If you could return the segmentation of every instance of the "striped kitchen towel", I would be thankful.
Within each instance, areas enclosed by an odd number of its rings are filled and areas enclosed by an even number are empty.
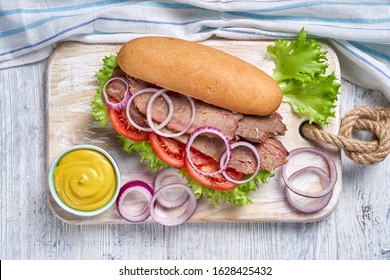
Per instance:
[[[310,35],[321,38],[327,38],[337,52],[340,60],[342,77],[362,87],[381,90],[390,99],[390,1],[386,0],[358,1],[350,0],[308,1],[244,1],[220,0],[143,1],[109,0],[91,0],[87,1],[65,0],[50,1],[2,0],[0,4],[0,69],[34,62],[48,57],[55,46],[60,42],[73,40],[90,43],[123,43],[134,37],[153,34],[166,35],[197,41],[205,40],[213,35],[220,37],[240,40],[261,39],[294,38],[303,27]]]

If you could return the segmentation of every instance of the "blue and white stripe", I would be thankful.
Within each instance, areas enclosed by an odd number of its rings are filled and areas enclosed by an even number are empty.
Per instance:
[[[333,45],[341,59],[342,75],[358,85],[382,90],[390,98],[390,1],[356,1],[352,0],[324,1],[229,1],[223,0],[141,1],[112,0],[66,1],[46,1],[41,4],[37,1],[25,1],[1,0],[0,5],[0,68],[10,67],[39,60],[48,56],[53,48],[61,41],[76,40],[91,43],[113,42],[122,43],[132,38],[148,34],[160,34],[184,38],[197,41],[204,40],[213,35],[235,39],[265,39],[292,38],[304,27],[312,36],[332,39]],[[352,65],[354,70],[350,71]]]

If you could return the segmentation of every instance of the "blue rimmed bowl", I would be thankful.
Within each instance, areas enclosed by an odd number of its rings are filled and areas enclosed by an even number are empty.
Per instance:
[[[108,152],[101,148],[97,146],[91,145],[86,145],[78,145],[72,146],[62,151],[54,160],[51,165],[48,177],[50,192],[54,199],[57,204],[64,210],[70,213],[78,216],[82,216],[86,217],[98,215],[106,211],[113,205],[116,200],[120,190],[121,182],[120,170],[116,162],[112,156]],[[96,209],[92,210],[81,210],[73,208],[68,205],[62,200],[57,192],[54,179],[55,171],[63,157],[76,150],[90,150],[95,151],[99,153],[105,157],[111,164],[114,170],[116,179],[115,190],[113,195],[111,199],[106,203],[100,207]]]

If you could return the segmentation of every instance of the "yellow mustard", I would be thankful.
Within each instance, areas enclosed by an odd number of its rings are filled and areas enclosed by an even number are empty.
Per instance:
[[[108,203],[115,193],[116,185],[116,177],[114,168],[109,160],[102,154],[93,150],[81,149],[72,151],[62,157],[54,172],[54,185],[57,193],[60,198],[65,204],[74,209],[85,211],[90,211],[98,209]]]

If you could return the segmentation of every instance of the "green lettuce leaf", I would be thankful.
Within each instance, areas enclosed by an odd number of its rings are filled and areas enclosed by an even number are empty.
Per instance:
[[[256,176],[253,180],[247,183],[238,185],[237,187],[231,190],[225,191],[221,191],[208,188],[201,185],[190,176],[186,170],[183,167],[180,171],[180,173],[183,177],[187,179],[189,185],[194,193],[198,199],[203,196],[208,199],[214,204],[219,204],[223,202],[227,202],[237,206],[241,206],[252,203],[252,199],[249,197],[250,193],[257,190],[259,186],[268,182],[269,179],[275,175],[270,172],[265,170],[260,170]]]
[[[275,45],[268,45],[267,50],[268,54],[276,61],[276,67],[274,71],[273,76],[278,83],[280,83],[287,80],[294,79],[298,80],[302,82],[307,82],[313,79],[316,74],[325,74],[326,68],[328,67],[327,62],[326,52],[321,51],[322,46],[319,42],[313,39],[307,39],[307,32],[301,29],[299,38],[294,41],[290,41],[282,39],[275,41]]]
[[[96,92],[91,102],[92,114],[97,121],[98,121],[101,126],[103,126],[109,123],[109,118],[107,108],[104,103],[102,96],[103,85],[110,79],[115,68],[118,67],[118,60],[117,55],[113,55],[107,56],[103,59],[103,67],[99,71],[95,73],[95,77],[96,77],[99,84],[99,87]]]
[[[300,115],[309,117],[309,123],[314,123],[323,126],[329,123],[328,118],[335,116],[334,110],[338,97],[340,85],[337,81],[337,76],[333,73],[325,77],[326,70],[328,66],[327,61],[326,52],[321,51],[322,46],[319,42],[313,39],[307,39],[307,33],[303,28],[300,32],[299,38],[294,41],[290,41],[282,39],[275,41],[275,45],[270,45],[267,50],[269,55],[275,60],[276,65],[273,76],[280,86],[283,93],[283,101],[290,104],[294,112]]]
[[[118,58],[117,54],[113,55],[107,56],[103,59],[103,66],[99,71],[95,73],[95,78],[96,76],[98,83],[99,81],[100,86],[102,86],[110,79],[115,68],[119,66],[118,62]]]
[[[340,84],[336,82],[337,78],[333,72],[330,76],[318,76],[313,80],[307,83],[303,83],[297,80],[290,80],[282,89],[284,97],[283,96],[283,101],[289,103],[292,107],[293,111],[302,116],[309,115],[309,123],[316,123],[322,126],[328,124],[328,117],[335,117],[334,109],[336,106],[334,101],[337,100],[337,96],[339,92]]]
[[[154,172],[158,171],[161,168],[168,168],[171,166],[170,165],[164,162],[156,155],[149,142],[150,141],[136,142],[132,141],[120,135],[118,135],[118,139],[120,139],[123,143],[123,151],[129,154],[133,152],[135,152],[140,155],[140,161],[143,162],[147,162],[148,166],[149,169]]]

